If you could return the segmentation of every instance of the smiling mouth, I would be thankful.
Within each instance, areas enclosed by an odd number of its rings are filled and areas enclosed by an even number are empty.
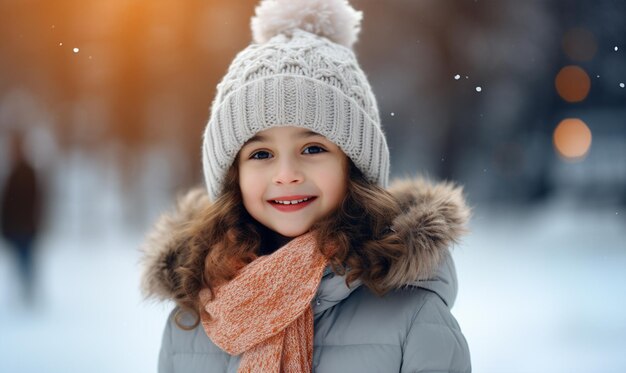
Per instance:
[[[271,200],[272,203],[280,204],[285,205],[292,205],[299,204],[304,202],[309,201],[317,197],[306,197],[301,199],[285,200]]]
[[[299,196],[296,196],[292,197],[287,197],[276,200],[269,200],[268,202],[275,208],[280,211],[285,212],[290,212],[297,211],[307,206],[314,201],[318,197],[314,196],[305,197]],[[295,199],[294,197],[299,197]]]

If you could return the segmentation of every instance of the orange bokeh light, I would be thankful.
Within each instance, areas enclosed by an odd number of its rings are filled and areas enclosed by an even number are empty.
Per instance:
[[[586,124],[581,120],[577,118],[568,118],[561,121],[556,128],[553,135],[553,143],[558,153],[563,157],[569,160],[578,160],[583,158],[588,152],[590,148],[592,140],[592,135],[590,130]]]
[[[555,79],[555,83],[556,89],[561,98],[569,102],[580,102],[586,98],[590,89],[590,79],[587,73],[579,66],[570,65],[562,68],[557,75]]]

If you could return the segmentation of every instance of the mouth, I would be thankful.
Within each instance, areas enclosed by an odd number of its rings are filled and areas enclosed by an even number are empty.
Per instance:
[[[280,211],[287,212],[291,212],[299,210],[307,206],[313,202],[317,197],[315,196],[289,196],[285,197],[279,197],[275,199],[268,200],[269,203],[275,208]]]

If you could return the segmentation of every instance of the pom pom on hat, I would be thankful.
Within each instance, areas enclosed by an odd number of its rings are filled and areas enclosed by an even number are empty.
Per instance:
[[[358,11],[351,7],[347,0],[262,0],[256,9],[256,16],[252,18],[251,25],[254,41],[258,43],[264,43],[279,34],[290,35],[294,30],[299,29],[327,38],[332,41],[350,48],[358,38],[362,16],[362,12]]]

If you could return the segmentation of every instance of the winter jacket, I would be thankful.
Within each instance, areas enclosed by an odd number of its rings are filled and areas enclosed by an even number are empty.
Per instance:
[[[394,182],[389,190],[400,203],[402,213],[394,219],[392,227],[405,241],[409,249],[401,265],[391,271],[388,277],[397,287],[380,298],[358,281],[346,286],[345,277],[334,274],[327,266],[312,304],[314,314],[314,338],[313,371],[321,373],[332,372],[430,372],[471,372],[469,349],[461,330],[451,311],[457,292],[456,270],[448,249],[463,232],[469,214],[460,189],[447,184],[432,185],[419,179]],[[197,218],[198,208],[209,201],[201,191],[193,191],[181,200],[176,211],[162,216],[144,244],[144,272],[142,276],[143,291],[147,295],[162,299],[172,299],[173,270],[177,264],[177,253],[184,249],[185,236],[181,234],[183,224]],[[203,372],[236,372],[241,356],[230,356],[210,341],[201,325],[190,331],[178,328],[173,319],[175,308],[166,322],[158,364],[159,373],[182,372],[188,373]],[[183,317],[183,323],[193,324],[191,316]]]

